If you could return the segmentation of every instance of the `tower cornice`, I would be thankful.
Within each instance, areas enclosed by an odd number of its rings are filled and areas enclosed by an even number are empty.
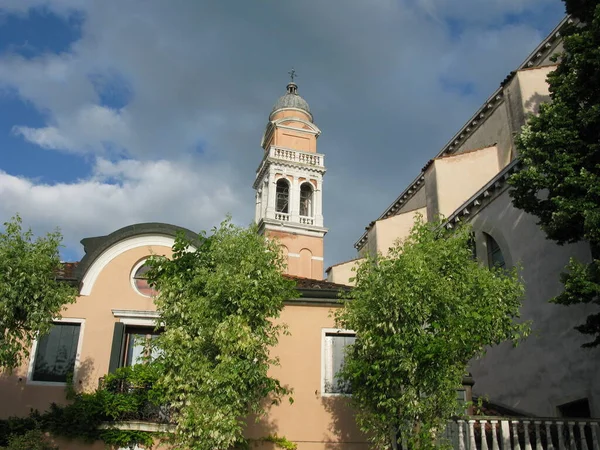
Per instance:
[[[253,184],[253,188],[257,189],[264,176],[269,169],[270,165],[275,165],[282,168],[296,168],[323,176],[326,171],[324,164],[325,155],[317,153],[307,152],[280,147],[271,146],[264,156],[256,172],[256,178]]]

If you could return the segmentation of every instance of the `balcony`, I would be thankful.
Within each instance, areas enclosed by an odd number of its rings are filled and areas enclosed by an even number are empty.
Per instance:
[[[321,154],[305,152],[277,147],[271,146],[269,152],[269,157],[275,159],[294,162],[309,165],[311,166],[324,167],[324,155]]]
[[[290,220],[290,214],[278,212],[276,212],[275,215],[275,219],[280,221],[289,222]]]
[[[125,412],[116,417],[117,421],[124,423],[131,422],[139,422],[159,424],[172,424],[171,408],[166,405],[161,405],[154,402],[149,394],[152,387],[151,383],[141,385],[132,383],[126,379],[115,379],[107,382],[103,376],[99,381],[99,390],[105,390],[112,394],[116,394],[125,401],[135,405],[134,409],[128,412]]]
[[[471,417],[462,420],[458,419],[450,422],[442,438],[448,440],[454,450],[599,450],[600,419],[542,418]],[[402,450],[407,450],[407,446],[402,446]]]
[[[315,220],[314,219],[314,218],[307,216],[299,216],[299,223],[305,225],[314,225]]]

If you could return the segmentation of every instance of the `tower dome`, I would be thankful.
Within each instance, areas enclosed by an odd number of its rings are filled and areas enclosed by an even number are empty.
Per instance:
[[[297,92],[297,85],[292,80],[287,86],[287,93],[279,98],[276,102],[271,112],[271,116],[276,112],[283,109],[296,109],[300,110],[304,112],[310,117],[312,122],[312,115],[308,104]]]

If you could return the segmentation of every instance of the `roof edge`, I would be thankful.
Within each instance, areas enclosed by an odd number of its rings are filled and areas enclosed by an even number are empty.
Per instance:
[[[119,242],[134,237],[144,235],[160,235],[174,237],[181,233],[192,242],[198,241],[198,234],[188,229],[167,223],[152,222],[150,223],[139,223],[121,228],[107,235],[85,238],[80,241],[84,248],[85,255],[77,265],[75,272],[75,279],[81,280],[89,268],[97,258],[109,248]]]
[[[503,94],[504,88],[516,72],[528,68],[532,68],[536,67],[536,61],[541,61],[542,57],[555,48],[556,42],[560,39],[561,35],[560,31],[566,26],[576,21],[570,15],[566,15],[556,26],[524,60],[524,61],[501,82],[500,85],[475,113],[443,147],[432,159],[435,159],[446,154],[452,154],[454,149],[462,140],[467,138],[473,131],[484,123],[490,115],[488,113],[495,109],[498,105],[504,101]],[[377,220],[382,219],[394,213],[419,190],[419,186],[423,180],[424,174],[423,169],[420,173],[407,187],[384,211]],[[355,243],[354,247],[358,250],[362,249],[367,239],[368,232],[368,228]]]

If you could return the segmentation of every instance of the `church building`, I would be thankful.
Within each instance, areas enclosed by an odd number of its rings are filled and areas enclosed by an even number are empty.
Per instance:
[[[325,222],[322,198],[326,156],[317,152],[317,141],[321,133],[293,78],[270,112],[261,142],[262,152],[255,179],[255,218],[260,234],[280,240],[287,260],[287,277],[296,281],[299,296],[288,300],[280,317],[291,334],[281,336],[273,352],[282,365],[271,369],[273,375],[293,390],[294,403],[272,406],[266,419],[248,427],[248,438],[283,435],[301,450],[366,450],[368,441],[357,429],[346,389],[334,376],[343,363],[345,347],[355,342],[353,331],[336,329],[331,311],[340,307],[338,293],[351,288],[352,270],[366,254],[386,253],[395,240],[406,237],[418,213],[428,221],[443,214],[451,227],[460,221],[473,224],[477,256],[483,265],[512,267],[520,262],[527,291],[521,317],[533,321],[533,334],[517,348],[502,344],[469,365],[475,383],[472,393],[488,397],[498,408],[486,415],[511,415],[516,434],[516,415],[542,418],[562,435],[562,422],[555,417],[600,417],[600,349],[581,349],[584,338],[573,329],[591,312],[585,307],[564,307],[547,302],[561,291],[559,275],[571,256],[587,263],[591,258],[589,246],[584,243],[559,246],[546,239],[533,217],[513,207],[508,191],[507,177],[519,168],[519,156],[513,139],[541,102],[550,100],[546,76],[555,67],[550,57],[561,49],[561,28],[571,19],[567,18],[512,72],[440,151],[431,158],[385,210],[368,225],[355,244],[358,258],[329,267],[323,280]],[[104,236],[86,237],[81,241],[85,255],[79,262],[66,264],[62,279],[79,287],[77,302],[68,306],[49,334],[35,341],[28,360],[17,370],[0,378],[0,418],[27,415],[31,409],[47,410],[51,403],[66,404],[67,375],[72,373],[76,390],[91,391],[98,387],[100,378],[120,367],[137,364],[148,340],[154,338],[160,319],[153,300],[155,293],[144,278],[150,254],[170,256],[177,232],[193,237],[194,232],[165,223],[132,224]],[[475,446],[474,420],[470,420],[468,434],[465,421],[459,421],[458,449],[487,448]],[[493,448],[498,448],[495,423],[510,446],[509,421],[505,416],[486,428],[486,420],[480,420],[480,430],[493,430]],[[129,430],[164,431],[169,424],[135,420],[121,424]],[[103,449],[105,444],[59,441],[60,449]],[[528,436],[532,420],[527,419],[518,426]],[[460,395],[469,400],[471,387],[467,383]],[[539,443],[539,420],[536,427]]]
[[[297,85],[292,81],[287,86],[287,92],[277,100],[269,115],[262,141],[263,156],[256,171],[256,219],[260,233],[280,240],[287,258],[287,276],[296,281],[299,297],[287,300],[280,320],[287,324],[290,334],[281,336],[272,354],[280,359],[281,366],[272,369],[273,375],[293,390],[294,405],[286,403],[272,407],[266,420],[249,424],[248,437],[257,439],[271,435],[284,436],[298,445],[299,450],[322,450],[331,446],[358,449],[367,447],[366,439],[357,430],[344,388],[338,384],[335,375],[343,360],[344,348],[355,339],[352,331],[335,329],[331,310],[339,307],[338,293],[349,287],[323,280],[323,238],[326,233],[322,209],[322,189],[325,170],[324,155],[317,153],[317,139],[321,132],[315,124],[307,102],[299,95]],[[177,232],[193,238],[193,232],[174,225],[159,223],[143,223],[124,227],[105,236],[89,237],[81,240],[85,254],[81,261],[67,264],[61,278],[80,287],[76,303],[68,306],[49,334],[34,342],[29,361],[11,375],[4,375],[0,387],[0,418],[27,415],[32,408],[43,412],[53,403],[66,403],[65,390],[68,373],[73,372],[75,389],[93,391],[103,376],[117,368],[138,363],[144,352],[144,342],[156,335],[155,325],[160,320],[152,297],[155,293],[144,278],[147,257],[154,254],[170,256]],[[162,432],[166,424],[130,421],[122,426],[132,429]],[[87,446],[80,442],[60,442],[60,449],[105,448],[102,442]]]
[[[349,285],[351,270],[365,255],[377,253],[386,254],[395,241],[407,237],[417,214],[427,220],[434,220],[441,215],[448,221],[448,228],[465,221],[473,226],[477,259],[484,265],[512,268],[520,263],[526,293],[521,312],[522,319],[532,321],[532,335],[514,348],[508,343],[489,349],[485,357],[472,361],[470,368],[474,381],[473,393],[526,415],[545,417],[600,417],[600,348],[584,349],[580,347],[588,339],[573,328],[585,322],[587,316],[594,311],[592,305],[574,305],[567,307],[548,302],[562,291],[560,276],[572,256],[584,263],[591,262],[591,249],[585,242],[560,246],[548,239],[537,224],[537,218],[514,207],[509,194],[508,177],[519,169],[519,156],[514,139],[532,114],[536,114],[541,103],[551,101],[546,77],[557,67],[551,56],[562,51],[561,30],[573,20],[567,16],[501,84],[473,115],[429,161],[423,161],[423,168],[408,185],[400,189],[395,200],[374,220],[368,224],[356,243],[357,259],[327,268],[328,281]]]

